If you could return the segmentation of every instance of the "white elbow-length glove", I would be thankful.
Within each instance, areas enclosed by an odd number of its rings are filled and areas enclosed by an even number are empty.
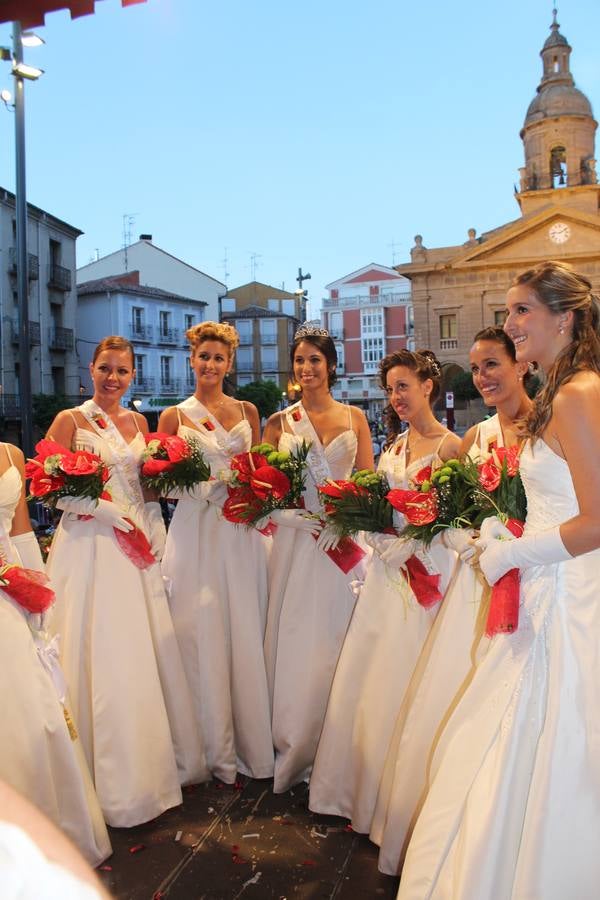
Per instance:
[[[482,552],[479,561],[480,567],[489,584],[494,585],[504,574],[513,569],[524,569],[538,565],[547,565],[568,560],[573,558],[563,543],[558,526],[543,532],[515,539],[511,532],[495,517],[490,517],[482,522],[480,537],[475,544]]]
[[[303,510],[299,509],[278,509],[272,511],[269,515],[270,520],[275,524],[311,533],[315,535],[319,535],[323,527],[322,523],[316,518],[312,517]]]
[[[341,535],[336,532],[332,527],[326,524],[322,529],[318,536],[316,544],[319,549],[326,553],[330,550],[334,550],[338,545],[341,539]]]
[[[56,506],[65,512],[77,515],[85,515],[94,517],[102,524],[126,532],[133,530],[133,525],[125,519],[124,511],[111,501],[100,499],[96,501],[89,498],[75,498],[65,497],[58,500]]]
[[[45,568],[39,544],[34,533],[32,531],[10,537],[23,567],[29,569],[43,572]]]
[[[415,552],[418,547],[418,542],[412,539],[398,537],[393,539],[380,555],[382,562],[387,566],[394,569],[400,569]]]
[[[453,528],[451,527],[440,531],[441,541],[447,548],[455,551],[463,562],[470,562],[476,556],[477,548],[475,544],[474,533],[472,529]]]
[[[226,483],[217,479],[210,479],[196,485],[189,490],[183,489],[174,489],[168,492],[168,499],[179,500],[187,498],[191,498],[198,501],[206,501],[218,506],[222,507],[227,497],[227,487]]]
[[[145,511],[148,524],[148,537],[151,547],[152,553],[159,562],[164,554],[166,539],[166,529],[161,508],[160,503],[155,501],[145,502]]]

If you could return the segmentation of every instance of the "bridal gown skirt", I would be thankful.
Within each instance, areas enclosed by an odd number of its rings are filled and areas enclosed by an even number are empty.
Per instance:
[[[410,833],[426,792],[429,766],[437,739],[472,675],[477,658],[482,656],[489,645],[489,639],[484,636],[486,610],[481,607],[483,588],[482,578],[469,565],[459,563],[456,574],[442,604],[438,615],[427,637],[400,708],[388,749],[370,833],[371,841],[380,845],[379,868],[384,873],[394,875],[398,873]]]
[[[121,552],[111,529],[93,520],[80,521],[63,514],[49,555],[48,570],[57,598],[50,621],[51,630],[60,635],[62,665],[68,685],[74,716],[106,821],[113,826],[127,827],[152,819],[165,810],[182,802],[180,784],[204,780],[208,777],[201,740],[193,718],[191,702],[158,564],[142,572]]]
[[[377,555],[373,554],[342,651],[335,676],[310,784],[309,806],[314,811],[348,817],[355,831],[369,833],[386,753],[400,706],[421,649],[439,611],[439,604],[428,609],[419,605],[402,574],[387,567]],[[443,547],[435,546],[429,551],[437,571],[441,573],[440,587],[443,592],[448,584],[454,565],[455,555]]]
[[[170,588],[170,607],[184,666],[193,695],[195,717],[204,739],[208,765],[212,773],[228,783],[234,783],[238,771],[255,778],[267,778],[273,775],[274,756],[271,735],[270,709],[263,649],[267,610],[267,540],[260,533],[226,522],[215,505],[185,497],[179,502],[170,526],[162,569]]]
[[[275,763],[274,792],[281,792],[308,778],[313,764],[337,662],[355,604],[355,596],[349,583],[361,574],[356,568],[346,575],[318,548],[311,534],[280,526],[275,534],[269,562],[270,591],[265,651],[272,703],[272,722]]]
[[[431,786],[408,848],[398,896],[402,900],[554,900],[597,900],[600,889],[600,607],[598,600],[599,550],[563,563],[529,569],[522,573],[522,602],[517,633],[496,636],[444,732],[434,754]]]
[[[98,865],[112,852],[105,824],[79,740],[72,740],[66,724],[62,706],[50,675],[41,663],[23,610],[0,590],[0,642],[2,650],[2,679],[0,729],[0,777],[33,803],[71,839],[92,866]]]

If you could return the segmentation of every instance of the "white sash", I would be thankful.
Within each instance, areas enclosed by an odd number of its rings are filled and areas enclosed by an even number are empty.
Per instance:
[[[320,485],[332,478],[331,470],[325,454],[325,450],[303,406],[300,401],[285,409],[285,417],[291,432],[304,439],[309,447],[307,458],[307,469],[315,485]]]
[[[185,414],[187,418],[191,421],[204,438],[208,438],[208,442],[214,444],[217,449],[226,454],[227,454],[227,442],[229,437],[229,433],[214,415],[193,395],[177,405]],[[208,421],[214,427],[208,430],[203,424]]]

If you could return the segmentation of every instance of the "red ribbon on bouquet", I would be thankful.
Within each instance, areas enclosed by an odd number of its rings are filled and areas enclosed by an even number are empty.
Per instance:
[[[364,550],[350,537],[344,536],[335,547],[325,551],[326,555],[331,559],[334,564],[338,566],[344,574],[348,574],[366,555]],[[317,541],[319,536],[313,534],[315,541]]]
[[[113,532],[120,549],[135,566],[141,570],[145,570],[157,562],[148,539],[142,530],[128,517],[124,517],[126,521],[134,527],[131,531],[125,532],[113,526]],[[102,492],[101,499],[112,502],[112,496],[107,492]],[[93,519],[94,515],[78,515],[79,519],[85,521]]]
[[[439,589],[440,577],[440,573],[430,574],[422,562],[414,554],[406,562],[400,571],[409,584],[419,604],[425,608],[430,608],[442,600],[442,595]]]
[[[485,631],[486,636],[491,637],[499,633],[511,633],[518,629],[520,593],[520,572],[516,568],[508,571],[492,586],[490,604]],[[511,533],[517,538],[522,536],[524,528],[524,523],[515,519],[508,519],[505,524]]]
[[[43,613],[51,606],[55,599],[55,592],[48,587],[49,579],[44,573],[9,564],[0,567],[0,588],[18,604],[31,613]]]

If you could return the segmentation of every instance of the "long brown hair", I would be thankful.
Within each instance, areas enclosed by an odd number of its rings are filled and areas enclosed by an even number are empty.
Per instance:
[[[433,351],[426,349],[415,351],[403,349],[390,353],[380,361],[378,377],[380,386],[385,391],[387,387],[386,377],[389,370],[397,366],[404,366],[413,372],[422,383],[429,378],[433,383],[432,391],[429,396],[431,406],[439,394],[441,387],[441,367]],[[390,403],[384,408],[382,416],[387,435],[385,447],[387,448],[401,431],[401,421]]]
[[[571,341],[558,355],[547,373],[545,384],[537,395],[526,421],[526,434],[535,439],[542,434],[551,418],[553,400],[561,386],[569,382],[577,372],[592,371],[600,375],[600,302],[592,292],[591,282],[584,276],[576,272],[569,264],[556,261],[546,261],[518,276],[512,284],[527,286],[544,305],[556,316],[569,311],[573,311],[573,332]]]

